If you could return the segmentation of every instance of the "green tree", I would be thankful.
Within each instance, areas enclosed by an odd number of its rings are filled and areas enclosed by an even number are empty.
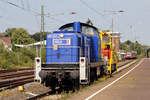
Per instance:
[[[28,30],[26,30],[22,28],[18,28],[12,32],[12,37],[11,35],[12,43],[15,44],[27,44],[35,42],[34,41],[34,39],[32,39],[27,31]]]
[[[86,22],[87,24],[92,25],[93,25],[93,23],[88,17],[88,20]]]
[[[120,49],[123,50],[127,50],[127,45],[125,43],[121,43],[120,45]]]
[[[129,40],[128,39],[125,43],[125,44],[130,45],[133,43]]]
[[[130,50],[137,51],[138,56],[144,56],[145,55],[145,51],[147,47],[148,46],[145,46],[141,44],[137,41],[136,42],[132,42],[129,40],[126,41],[120,44],[120,49],[126,50]]]
[[[12,37],[13,32],[17,29],[15,28],[10,28],[6,29],[6,31],[4,32],[4,36],[7,37]]]
[[[31,35],[31,39],[32,38],[36,41],[40,41],[40,32],[36,32],[35,34]]]
[[[31,35],[31,39],[32,38],[36,41],[40,41],[40,34],[42,33],[38,32],[34,33],[36,34]],[[49,32],[44,32],[44,36],[43,34],[44,40],[45,40],[48,33],[51,33]]]
[[[34,49],[32,48],[29,49],[25,48],[19,48],[14,51],[11,51],[11,52],[5,49],[3,45],[1,43],[0,46],[0,69],[6,69],[13,68],[28,67],[33,67],[34,65],[34,59],[36,55],[36,53]]]

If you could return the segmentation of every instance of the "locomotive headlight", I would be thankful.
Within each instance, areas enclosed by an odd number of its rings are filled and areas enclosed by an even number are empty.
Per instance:
[[[63,34],[58,35],[62,38],[63,36],[64,38],[64,34]]]

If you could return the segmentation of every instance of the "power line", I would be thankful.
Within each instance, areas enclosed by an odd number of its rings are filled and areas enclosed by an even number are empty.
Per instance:
[[[35,14],[40,14],[32,10],[28,11],[30,10],[28,10],[23,7],[11,2],[3,0],[0,0],[1,2],[6,3],[10,5],[14,6],[25,11],[31,12]],[[22,1],[23,5],[25,4],[23,3]]]
[[[26,0],[28,10],[30,10],[30,5],[29,0]]]
[[[45,16],[51,18],[53,20],[63,23],[64,23],[66,22],[59,19],[57,19],[51,16]]]
[[[66,13],[62,13],[52,14],[49,13],[44,17],[48,17],[52,19],[53,20],[58,21],[56,22],[66,23],[66,22],[60,19],[59,19],[52,16],[56,16],[65,15]],[[76,14],[76,12],[75,12],[69,12],[71,13],[67,13],[72,15]]]
[[[5,1],[4,0],[0,0],[1,1],[6,3],[9,4],[25,11],[29,11],[35,14],[35,15],[33,16],[42,15],[36,12],[33,11],[31,9],[30,10],[26,10],[25,8],[11,2]],[[65,22],[59,19],[57,19],[48,15],[46,15],[44,14],[45,17],[50,17],[52,19],[56,21],[63,22],[64,23]],[[27,2],[28,7],[30,7],[29,2]],[[22,3],[25,3],[22,1]],[[36,21],[37,21],[37,18]],[[23,4],[24,5],[24,4]]]
[[[0,0],[0,2],[2,2],[5,3],[20,9],[28,12],[31,12],[34,13],[34,16],[35,16],[35,14],[40,14],[36,12],[31,10],[30,11],[24,8],[24,2],[23,1],[21,1],[22,6],[16,4],[11,2],[5,1],[5,0]],[[17,26],[16,24],[14,24],[14,22],[13,22],[13,24],[10,24],[10,23],[5,23],[6,25]],[[3,17],[3,19],[6,19],[8,21],[8,18]],[[23,7],[22,6],[23,6]],[[13,20],[14,21],[14,20]],[[30,30],[31,30],[31,29]]]
[[[22,7],[24,8],[24,2],[25,1],[21,0]]]
[[[101,18],[102,16],[104,20],[108,23],[110,23],[106,18],[105,16],[104,18],[105,14],[103,14],[98,11],[94,8],[89,5],[89,4],[82,0],[80,0],[81,3],[93,11],[97,14],[101,16]]]
[[[58,22],[66,23],[65,22],[65,21],[58,19],[54,17],[51,16],[65,15],[63,14],[65,13],[61,13],[53,15],[52,15],[49,13],[45,14],[44,13],[44,17],[49,18]],[[41,14],[37,14],[36,16],[41,16]]]
[[[88,5],[89,4],[82,0],[79,1],[86,6],[93,11],[99,15],[104,16],[103,14],[99,12],[95,9],[92,7]]]

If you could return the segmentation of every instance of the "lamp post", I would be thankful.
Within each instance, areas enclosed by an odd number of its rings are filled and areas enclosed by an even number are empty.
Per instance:
[[[41,16],[41,32],[40,32],[41,34],[40,34],[40,56],[42,58],[42,48],[44,48],[44,44],[46,44],[44,43],[45,41],[44,41],[44,37],[43,37],[44,36],[44,33],[45,31],[44,31],[44,26],[45,26],[44,20],[45,20],[44,17],[58,16],[58,15],[64,15],[64,13],[59,13],[59,14],[50,15],[50,13],[47,14],[44,14],[44,6],[43,5],[41,6],[41,14],[39,14]],[[71,15],[78,14],[76,12],[70,12],[69,14]],[[37,56],[38,56],[38,53],[37,53]],[[53,18],[54,19],[54,18]],[[37,52],[38,52],[38,51]]]
[[[112,15],[112,32],[110,34],[112,35],[112,39],[113,45],[112,44],[113,48],[114,49],[119,52],[119,47],[120,49],[119,45],[120,47],[120,35],[118,34],[116,33],[118,32],[114,33],[114,15],[120,13],[125,12],[122,10],[116,11],[110,10],[108,11],[104,11],[106,12],[110,12]]]
[[[116,10],[105,10],[105,12],[110,12],[112,15],[112,34],[114,30],[114,15],[116,14],[126,12],[122,10],[114,11]]]
[[[114,14],[123,13],[125,11],[122,10],[118,10],[120,11],[109,11],[112,12],[112,33],[113,35],[114,27]]]

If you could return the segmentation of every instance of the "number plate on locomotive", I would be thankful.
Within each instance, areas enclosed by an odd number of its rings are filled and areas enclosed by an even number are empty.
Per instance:
[[[53,39],[53,45],[70,45],[70,39]]]

